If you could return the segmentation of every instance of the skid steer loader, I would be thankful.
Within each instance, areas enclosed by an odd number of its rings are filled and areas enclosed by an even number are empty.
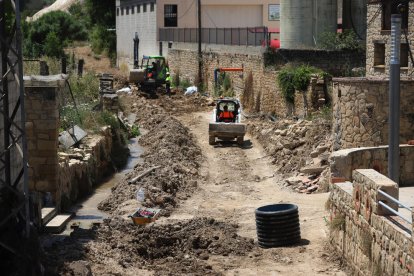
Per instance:
[[[229,98],[224,98],[216,101],[216,106],[213,112],[212,122],[209,123],[209,144],[213,146],[216,142],[216,138],[225,141],[230,141],[235,139],[239,145],[243,145],[244,140],[244,136],[246,132],[246,125],[241,122],[241,107],[240,103],[237,99]]]

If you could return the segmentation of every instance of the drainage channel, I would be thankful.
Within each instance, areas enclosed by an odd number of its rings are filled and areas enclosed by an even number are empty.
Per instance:
[[[110,195],[112,186],[113,187],[122,180],[127,173],[133,170],[134,166],[141,161],[140,157],[143,152],[143,148],[138,144],[138,138],[134,138],[129,141],[130,157],[129,155],[126,167],[113,175],[103,182],[103,183],[96,187],[92,194],[87,198],[73,207],[70,211],[75,214],[75,215],[69,223],[63,234],[69,234],[72,230],[73,225],[86,229],[91,228],[96,223],[101,223],[103,219],[108,217],[109,215],[97,209],[98,204]]]

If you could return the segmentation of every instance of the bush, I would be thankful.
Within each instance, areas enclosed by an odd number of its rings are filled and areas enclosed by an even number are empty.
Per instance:
[[[242,105],[247,109],[251,109],[253,108],[254,100],[253,80],[253,74],[251,70],[248,74],[246,79],[244,83],[244,87],[242,97]]]
[[[297,67],[286,66],[280,70],[277,77],[277,81],[281,90],[281,94],[287,103],[294,105],[295,97],[295,91],[306,92],[310,83],[311,76],[314,74],[324,77],[330,75],[321,70],[311,66],[307,65],[301,65]],[[306,98],[304,98],[305,102]],[[306,101],[305,105],[307,105]]]
[[[321,33],[318,40],[317,47],[321,49],[330,50],[364,50],[364,45],[360,41],[357,36],[355,32],[351,30],[344,30],[343,33],[325,32]]]
[[[75,75],[71,75],[69,79],[69,83],[72,90],[74,96],[77,102],[92,102],[96,101],[99,97],[99,79],[93,74],[88,72],[80,78]]]
[[[293,79],[294,81],[294,73],[293,68],[289,67],[284,67],[283,69],[279,71],[279,73],[277,77],[277,81],[279,86],[280,87],[282,96],[286,102],[290,104],[294,104],[295,98],[295,89]]]
[[[172,86],[174,87],[178,87],[180,84],[180,72],[181,71],[177,70],[174,75],[172,79]]]
[[[218,80],[217,85],[215,88],[215,96],[219,96],[232,97],[234,96],[234,91],[232,86],[232,82],[230,76],[224,72],[222,73],[220,73]]]
[[[184,80],[180,82],[180,86],[185,90],[192,85],[191,84],[191,83],[187,77],[185,80],[184,78]]]
[[[140,135],[140,131],[138,126],[134,125],[133,125],[130,130],[129,133],[131,138],[136,137],[138,137]]]
[[[87,33],[85,28],[80,22],[76,21],[74,17],[65,12],[59,11],[53,11],[44,15],[34,22],[28,23],[23,23],[24,42],[23,47],[24,55],[30,57],[39,57],[43,55],[47,55],[55,57],[59,57],[63,56],[63,48],[71,42],[75,40],[87,40]]]

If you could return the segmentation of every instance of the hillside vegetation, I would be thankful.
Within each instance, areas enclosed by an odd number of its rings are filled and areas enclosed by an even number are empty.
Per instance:
[[[106,53],[109,57],[113,58],[116,50],[116,33],[107,29],[115,29],[115,0],[86,0],[82,3],[78,2],[69,7],[68,12],[62,11],[52,11],[45,14],[36,20],[29,22],[25,20],[23,23],[23,53],[25,57],[32,58],[37,58],[43,56],[47,56],[59,58],[64,55],[63,49],[75,41],[86,41],[90,43],[93,50],[96,54]]]

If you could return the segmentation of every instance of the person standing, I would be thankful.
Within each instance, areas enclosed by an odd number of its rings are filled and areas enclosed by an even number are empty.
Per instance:
[[[171,96],[171,87],[170,89],[171,83],[171,78],[169,70],[167,68],[166,77],[166,92],[169,97]]]

